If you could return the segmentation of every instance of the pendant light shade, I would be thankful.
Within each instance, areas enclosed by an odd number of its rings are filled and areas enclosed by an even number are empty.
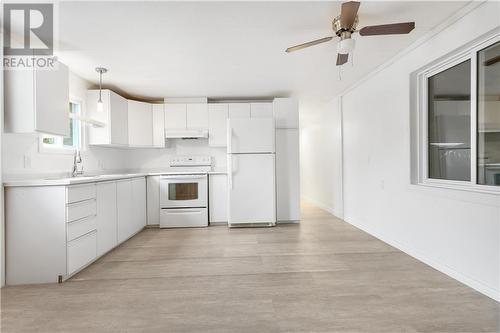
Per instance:
[[[98,67],[95,69],[99,74],[99,98],[97,102],[97,112],[102,112],[104,111],[104,107],[102,99],[102,75],[107,72],[107,69],[103,67]]]

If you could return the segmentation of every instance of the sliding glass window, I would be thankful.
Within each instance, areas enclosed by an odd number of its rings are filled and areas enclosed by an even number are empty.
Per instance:
[[[418,166],[418,182],[439,186],[500,192],[500,36],[496,35],[485,39],[469,47],[438,61],[417,73],[419,97]]]
[[[477,69],[477,128],[478,132],[477,141],[477,180],[478,184],[489,185],[500,185],[500,43],[497,43],[478,52]]]

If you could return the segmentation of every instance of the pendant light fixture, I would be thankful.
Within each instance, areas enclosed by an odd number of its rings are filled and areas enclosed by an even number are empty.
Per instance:
[[[107,72],[107,69],[103,67],[96,67],[95,69],[99,74],[99,98],[97,102],[97,112],[103,112],[104,110],[104,108],[102,98],[102,75]]]

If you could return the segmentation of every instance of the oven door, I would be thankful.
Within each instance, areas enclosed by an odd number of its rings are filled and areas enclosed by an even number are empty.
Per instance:
[[[160,202],[161,208],[198,208],[207,207],[207,198],[208,194],[207,179],[207,175],[166,175],[160,177]]]

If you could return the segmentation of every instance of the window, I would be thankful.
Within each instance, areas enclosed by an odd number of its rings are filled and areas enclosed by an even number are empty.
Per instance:
[[[69,102],[69,109],[70,117],[69,121],[70,135],[66,137],[43,135],[41,139],[41,149],[45,152],[72,153],[75,149],[79,149],[81,146],[81,122],[78,118],[73,115],[79,116],[81,113],[81,103],[73,101]]]
[[[478,78],[477,87],[478,91],[477,102],[477,127],[478,131],[477,144],[477,165],[478,163],[477,174],[478,184],[491,185],[500,186],[500,43],[499,42],[478,52],[477,71]]]
[[[428,78],[428,159],[429,163],[428,168],[429,178],[470,181],[470,150],[471,146],[470,133],[471,114],[470,105],[470,60],[465,61]]]
[[[418,124],[417,139],[413,150],[417,156],[418,166],[414,174],[420,184],[454,187],[500,192],[500,38],[497,34],[431,65],[415,74],[418,94]]]

